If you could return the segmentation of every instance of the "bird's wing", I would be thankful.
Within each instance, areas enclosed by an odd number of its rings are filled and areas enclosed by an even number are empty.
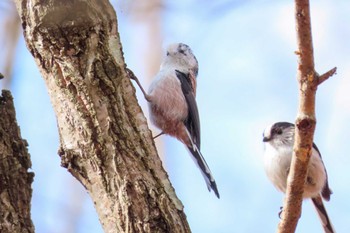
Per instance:
[[[333,226],[330,221],[329,217],[326,211],[325,207],[323,203],[322,198],[319,194],[317,197],[312,198],[312,201],[315,207],[319,217],[322,223],[325,233],[335,233],[334,227]]]
[[[323,165],[325,170],[326,176],[326,182],[323,188],[321,194],[322,192],[322,197],[327,201],[331,200],[330,199],[330,195],[332,194],[331,188],[330,190],[328,182],[328,177],[326,169],[324,165],[324,163]],[[316,151],[320,157],[322,162],[323,163],[323,162],[320,151],[319,150],[315,143],[313,143],[313,147]]]
[[[186,100],[188,108],[188,116],[186,120],[185,121],[185,125],[190,134],[192,142],[196,145],[199,150],[200,150],[200,122],[198,110],[194,94],[194,90],[190,79],[190,75],[184,73],[177,70],[175,70],[177,78],[180,80],[181,84],[181,88]]]
[[[199,167],[204,178],[207,184],[209,190],[210,192],[211,188],[219,199],[220,197],[215,180],[205,160],[200,151],[200,126],[199,115],[197,105],[195,100],[194,91],[190,78],[190,75],[179,71],[175,69],[177,78],[180,80],[181,84],[182,91],[185,97],[187,103],[188,109],[188,116],[184,123],[186,127],[186,131],[188,135],[192,145],[191,146],[187,145],[188,148],[194,159],[194,160]]]

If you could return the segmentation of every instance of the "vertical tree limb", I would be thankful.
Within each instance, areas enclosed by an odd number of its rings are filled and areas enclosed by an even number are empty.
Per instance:
[[[309,0],[295,0],[295,13],[298,51],[295,53],[299,56],[298,63],[297,77],[299,84],[299,108],[296,121],[294,150],[289,174],[286,195],[281,220],[278,227],[278,232],[289,233],[295,232],[296,227],[301,214],[301,210],[304,185],[306,179],[308,163],[310,158],[313,142],[313,138],[316,124],[315,107],[315,98],[317,86],[334,74],[337,68],[332,69],[324,75],[320,76],[315,72],[314,63],[313,47],[311,29],[311,21]]]
[[[33,181],[34,173],[27,170],[31,167],[30,156],[27,149],[28,144],[25,140],[21,138],[19,126],[17,124],[13,100],[10,92],[3,90],[0,99],[0,232],[7,233],[13,232],[34,233],[34,227],[31,219],[30,208],[32,193],[31,185]]]
[[[52,104],[56,114],[60,138],[60,146],[59,153],[62,165],[77,179],[82,183],[91,196],[105,233],[126,232],[191,232],[182,205],[177,198],[155,149],[154,143],[145,118],[135,98],[135,91],[126,73],[122,48],[118,32],[116,14],[108,0],[15,0],[21,19],[27,46],[34,58],[46,83]]]

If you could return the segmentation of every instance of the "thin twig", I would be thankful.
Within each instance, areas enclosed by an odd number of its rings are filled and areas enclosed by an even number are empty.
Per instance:
[[[334,68],[330,70],[322,75],[318,77],[318,85],[319,85],[329,78],[335,74],[336,74],[337,68],[338,67],[334,67]]]

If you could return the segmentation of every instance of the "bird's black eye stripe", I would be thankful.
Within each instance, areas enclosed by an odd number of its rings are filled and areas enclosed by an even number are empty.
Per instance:
[[[279,127],[274,127],[271,132],[272,135],[281,135],[283,133],[283,129]]]
[[[190,49],[189,48],[188,46],[184,44],[180,44],[180,46],[178,48],[178,52],[186,56],[187,54],[186,55],[186,50]]]
[[[186,55],[185,50],[181,49],[179,49],[179,52],[184,55]]]
[[[281,128],[276,128],[275,131],[276,134],[281,135],[283,132]]]

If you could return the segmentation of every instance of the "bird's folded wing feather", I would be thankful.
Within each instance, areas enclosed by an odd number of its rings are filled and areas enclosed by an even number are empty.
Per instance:
[[[194,94],[194,91],[191,83],[190,76],[189,74],[186,74],[177,70],[176,71],[176,75],[179,80],[180,80],[181,84],[182,91],[186,100],[188,108],[188,116],[185,122],[185,125],[190,134],[192,138],[191,139],[195,144],[200,151],[200,122],[198,110]]]

